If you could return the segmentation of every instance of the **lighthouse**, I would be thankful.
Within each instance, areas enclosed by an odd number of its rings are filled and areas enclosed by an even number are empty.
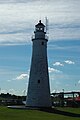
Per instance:
[[[32,37],[32,56],[31,63],[30,72],[29,79],[28,88],[26,100],[26,105],[27,107],[40,108],[47,107],[51,107],[50,89],[49,82],[48,64],[47,55],[47,45],[48,39],[46,35],[45,29],[45,25],[41,22],[41,19],[37,25],[35,25],[34,37]]]

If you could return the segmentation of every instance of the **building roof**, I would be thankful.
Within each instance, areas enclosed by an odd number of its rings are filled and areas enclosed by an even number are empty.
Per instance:
[[[45,27],[45,26],[41,21],[40,19],[39,22],[36,26],[36,27],[41,26]]]
[[[79,101],[80,103],[80,97],[76,97],[76,98],[73,99],[73,98],[66,99],[69,101],[74,101],[72,100]]]

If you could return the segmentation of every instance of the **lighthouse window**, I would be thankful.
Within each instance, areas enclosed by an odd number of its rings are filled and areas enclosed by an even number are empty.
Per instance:
[[[40,80],[38,80],[38,83],[40,83]]]
[[[39,30],[39,28],[36,28],[36,30]]]
[[[42,42],[42,45],[44,45],[44,42]]]
[[[40,28],[40,30],[43,30],[43,28]]]

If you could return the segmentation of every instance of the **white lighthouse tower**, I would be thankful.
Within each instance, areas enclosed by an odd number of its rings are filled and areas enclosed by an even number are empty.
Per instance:
[[[45,29],[45,25],[41,22],[41,19],[37,25],[35,25],[34,38],[32,38],[33,45],[32,54],[32,58],[30,72],[29,80],[28,89],[26,101],[26,106],[31,107],[35,107],[39,108],[46,107],[51,107],[50,89],[49,82],[48,66],[47,55],[47,43],[48,39],[47,39],[45,30],[43,29]]]

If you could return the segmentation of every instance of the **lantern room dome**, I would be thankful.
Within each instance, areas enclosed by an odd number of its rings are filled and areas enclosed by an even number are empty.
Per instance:
[[[45,25],[41,22],[41,20],[38,21],[40,22],[36,25],[35,26],[35,32],[44,32]]]
[[[45,26],[41,21],[40,19],[39,22],[36,26],[36,27],[41,26],[45,27]]]

